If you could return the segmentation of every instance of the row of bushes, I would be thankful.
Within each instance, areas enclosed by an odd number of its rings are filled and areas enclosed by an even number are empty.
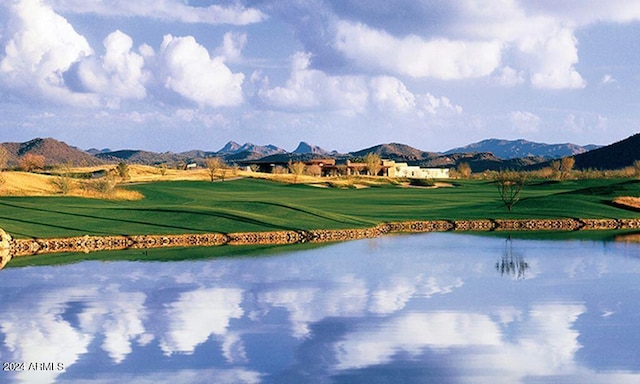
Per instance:
[[[550,166],[538,170],[530,171],[520,171],[520,173],[526,174],[529,179],[548,179],[552,180],[585,179],[626,178],[640,178],[640,160],[636,160],[633,165],[617,170],[605,170],[591,169],[577,170],[573,169],[575,162],[571,156],[557,161],[553,161]],[[456,168],[451,170],[450,175],[454,178],[467,178],[493,180],[497,171],[486,171],[478,173],[473,173],[468,163],[462,163]]]

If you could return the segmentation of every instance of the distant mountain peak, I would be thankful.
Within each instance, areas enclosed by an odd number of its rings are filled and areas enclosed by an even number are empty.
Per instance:
[[[229,141],[223,148],[218,151],[218,153],[234,153],[238,151],[240,149],[241,145],[238,143],[234,141]]]
[[[248,142],[242,145],[234,141],[229,141],[225,146],[216,153],[217,154],[234,161],[246,159],[253,159],[276,154],[285,153],[287,152],[283,149],[271,144],[264,146],[255,144]]]
[[[314,145],[312,145],[304,141],[301,141],[298,146],[292,153],[297,154],[320,154],[322,155],[329,154],[332,153],[318,146]]]

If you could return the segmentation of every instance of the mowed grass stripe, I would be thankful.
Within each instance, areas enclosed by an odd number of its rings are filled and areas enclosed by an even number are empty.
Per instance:
[[[161,182],[128,186],[144,194],[145,198],[137,201],[109,201],[68,197],[0,197],[0,227],[18,237],[51,237],[89,235],[118,235],[183,233],[265,231],[288,229],[296,230],[370,227],[382,222],[418,220],[442,220],[520,218],[640,218],[639,213],[614,207],[610,201],[617,196],[640,196],[640,183],[636,180],[586,180],[561,182],[533,181],[524,189],[521,201],[517,203],[512,212],[507,212],[499,198],[494,185],[486,181],[456,181],[456,187],[431,189],[386,186],[361,189],[328,189],[249,179],[213,183],[189,181]]]

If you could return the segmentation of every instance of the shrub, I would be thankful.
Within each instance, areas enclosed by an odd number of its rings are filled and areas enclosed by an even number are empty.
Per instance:
[[[321,176],[322,170],[322,169],[319,165],[315,164],[314,164],[307,167],[306,172],[308,175],[317,177]]]
[[[69,193],[73,190],[74,185],[73,181],[69,176],[65,175],[61,175],[53,177],[50,182],[55,189],[57,193],[60,193],[65,195]]]
[[[123,181],[128,179],[129,177],[129,169],[128,165],[124,162],[119,162],[117,166],[116,167],[116,171],[118,175]]]
[[[409,182],[410,185],[413,186],[430,187],[435,186],[435,181],[431,179],[410,179]]]
[[[459,164],[456,170],[457,174],[458,177],[466,179],[470,178],[472,174],[471,166],[467,163],[462,163],[460,164]]]
[[[115,187],[116,183],[115,179],[111,176],[108,176],[93,180],[86,184],[86,188],[91,191],[99,193],[104,194],[112,192]]]
[[[23,170],[27,172],[32,172],[36,170],[43,170],[45,167],[45,157],[41,155],[35,155],[30,153],[26,153],[19,161],[19,167]]]

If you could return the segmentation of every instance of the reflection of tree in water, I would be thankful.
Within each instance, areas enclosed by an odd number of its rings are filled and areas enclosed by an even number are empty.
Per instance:
[[[526,278],[525,274],[529,266],[522,256],[517,254],[514,255],[511,238],[510,237],[505,240],[505,243],[502,256],[500,261],[496,262],[496,270],[500,272],[501,276],[513,276],[519,280],[523,280]]]

